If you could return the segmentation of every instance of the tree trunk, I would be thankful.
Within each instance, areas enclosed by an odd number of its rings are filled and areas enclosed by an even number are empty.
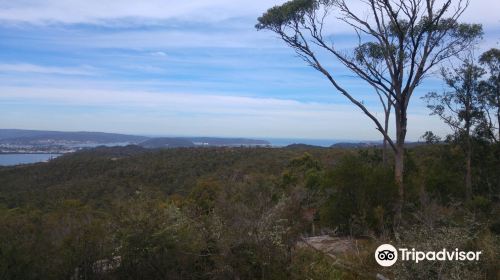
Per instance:
[[[472,101],[471,92],[467,92],[466,98],[465,111],[465,118],[464,116],[465,124],[465,131],[466,135],[465,144],[466,161],[465,188],[465,197],[467,202],[471,200],[472,194],[471,170],[472,147],[471,138],[472,116]]]
[[[472,197],[472,186],[471,175],[472,177],[471,163],[472,153],[471,140],[469,135],[467,135],[466,144],[467,145],[466,149],[466,170],[465,185],[465,189],[466,201],[470,201]]]
[[[498,140],[500,143],[500,105],[499,107],[500,103],[500,97],[499,97],[497,102],[498,106],[497,111],[497,118],[498,124],[497,122],[498,128]]]
[[[404,200],[404,149],[403,145],[398,143],[397,150],[394,156],[395,158],[394,177],[395,175],[395,184],[397,188],[398,195],[395,210],[395,220],[394,218],[395,227],[398,227],[400,225],[402,217],[402,211]]]
[[[388,135],[389,127],[390,115],[391,117],[392,103],[391,96],[387,96],[387,104],[386,108],[384,105],[384,130],[387,135]],[[384,136],[383,141],[382,160],[384,165],[387,165],[387,152],[388,140]]]
[[[498,131],[498,140],[500,143],[500,78],[497,78],[496,96],[496,103],[495,105],[497,109],[496,115],[497,119]]]
[[[387,163],[387,141],[384,136],[382,151],[382,161],[385,166]]]
[[[398,228],[400,226],[402,219],[402,212],[404,201],[404,147],[406,132],[406,126],[407,122],[406,115],[406,110],[401,106],[396,106],[396,135],[397,139],[396,144],[394,173],[395,179],[395,183],[397,188],[398,194],[395,210],[394,224],[394,228]]]
[[[391,109],[391,105],[389,100],[388,103],[389,103],[387,108],[385,111],[385,115],[384,130],[387,135],[388,133],[389,125],[389,121]],[[384,165],[388,164],[387,163],[387,148],[388,142],[386,138],[384,136],[383,141],[382,160]]]

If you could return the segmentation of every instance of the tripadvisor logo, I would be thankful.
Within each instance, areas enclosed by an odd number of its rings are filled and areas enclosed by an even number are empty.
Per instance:
[[[423,261],[478,261],[482,251],[470,251],[469,252],[457,250],[459,249],[451,250],[443,249],[439,251],[419,251],[414,248],[410,249],[402,248],[397,249],[393,246],[389,244],[383,244],[378,247],[375,252],[375,259],[380,266],[389,267],[395,264],[398,259],[398,254],[401,261],[413,261],[416,263]]]
[[[379,265],[386,267],[392,266],[397,261],[398,257],[398,253],[395,247],[389,244],[384,244],[379,246],[375,252],[375,259]]]

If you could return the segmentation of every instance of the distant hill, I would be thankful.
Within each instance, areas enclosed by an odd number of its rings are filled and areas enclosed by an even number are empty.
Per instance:
[[[135,156],[148,152],[151,152],[151,150],[145,148],[137,145],[128,145],[126,146],[115,146],[111,147],[105,146],[100,146],[92,148],[88,148],[80,150],[71,154],[78,154],[79,156],[101,158],[121,158]],[[69,154],[65,156],[70,156]]]
[[[195,137],[193,138],[188,138],[194,143],[197,145],[220,146],[239,146],[244,145],[242,146],[249,145],[253,146],[262,145],[268,145],[272,144],[268,141],[264,140],[249,139],[243,138],[226,138],[204,137]]]
[[[325,148],[325,147],[313,145],[299,143],[296,143],[292,144],[285,146],[285,148],[296,149],[312,149]]]
[[[139,143],[149,139],[148,137],[122,134],[97,132],[72,132],[50,131],[29,130],[11,129],[0,129],[0,143],[20,144],[21,145],[38,144],[58,142],[92,143],[100,144],[113,143]]]
[[[331,146],[333,148],[364,148],[381,146],[383,144],[380,142],[338,142],[340,143],[336,143]]]
[[[143,148],[175,148],[179,147],[228,146],[261,146],[270,145],[270,142],[263,140],[240,138],[195,137],[157,137],[153,138],[149,137],[123,134],[96,132],[70,132],[50,131],[32,130],[10,129],[0,129],[0,145],[3,145],[4,152],[17,152],[16,148],[9,148],[9,145],[28,147],[34,146],[36,151],[53,147],[62,151],[63,147],[71,147],[66,149],[93,147],[101,145],[120,145],[133,144],[138,145]]]
[[[167,148],[188,147],[195,147],[195,144],[193,142],[186,138],[185,138],[160,137],[162,138],[153,138],[145,141],[139,144],[141,147],[148,148]]]
[[[203,137],[161,137],[159,138],[153,138],[145,141],[139,144],[141,146],[147,148],[162,148],[169,147],[167,148],[186,147],[213,146],[255,146],[270,145],[269,141],[261,140],[250,139],[240,138],[225,138]]]
[[[363,148],[378,147],[382,147],[382,143],[381,141],[379,142],[351,142],[353,143],[347,142],[343,142],[337,143],[332,145],[331,148],[344,148],[348,149],[353,148]],[[409,148],[417,146],[426,145],[426,143],[424,142],[408,142],[404,144],[406,148]]]

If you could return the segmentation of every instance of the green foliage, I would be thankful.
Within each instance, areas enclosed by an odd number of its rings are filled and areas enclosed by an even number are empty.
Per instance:
[[[276,6],[270,9],[264,14],[258,18],[258,24],[255,26],[258,30],[267,28],[275,30],[279,30],[284,25],[292,24],[294,22],[298,22],[302,21],[305,14],[312,11],[317,8],[318,4],[318,0],[293,0],[285,3],[280,6]]]
[[[488,79],[481,81],[479,86],[481,93],[481,97],[485,107],[483,109],[488,117],[482,126],[482,130],[486,136],[485,138],[496,142],[500,142],[500,49],[493,48],[482,54],[479,59],[480,64],[485,68],[489,75]]]
[[[122,152],[114,148],[75,153],[47,163],[0,169],[0,279],[115,279],[345,279],[352,276],[342,269],[332,266],[330,257],[314,251],[297,249],[297,242],[302,235],[311,233],[311,220],[304,218],[304,211],[319,210],[317,230],[346,235],[390,236],[393,208],[396,195],[391,166],[382,165],[380,149],[247,149],[171,149],[152,152],[128,153],[129,147]],[[408,230],[426,225],[460,228],[471,221],[464,213],[473,212],[476,226],[474,236],[463,243],[480,248],[495,246],[500,222],[497,218],[500,208],[494,199],[498,191],[498,147],[482,141],[476,145],[475,171],[482,178],[475,183],[476,196],[468,205],[462,202],[461,174],[463,151],[449,144],[422,146],[409,149],[406,163],[409,186],[408,200],[418,202],[405,208]],[[491,270],[495,252],[490,250],[485,267]],[[432,198],[431,203],[416,199],[422,193]],[[363,269],[371,263],[364,260],[358,265]],[[474,272],[474,268],[465,267],[457,271]],[[371,250],[360,255],[372,256]],[[440,234],[433,242],[441,242]],[[461,204],[462,211],[454,210]]]
[[[423,136],[422,134],[421,140],[422,139],[428,144],[438,144],[440,141],[441,143],[441,138],[433,133],[432,131],[426,131]]]
[[[315,280],[324,280],[345,279],[342,272],[334,266],[333,261],[328,257],[323,254],[313,251],[309,249],[298,249],[294,254],[292,258],[292,262],[291,279],[296,280],[308,279]]]
[[[334,168],[326,173],[323,187],[325,191],[329,196],[328,200],[321,209],[320,215],[322,223],[334,227],[338,227],[341,232],[345,233],[364,234],[366,230],[375,230],[380,231],[389,218],[392,211],[391,207],[396,199],[396,188],[393,181],[392,170],[381,164],[371,164],[367,163],[360,157],[351,157],[344,157]]]
[[[204,241],[196,224],[191,222],[176,206],[158,201],[151,200],[143,201],[139,200],[122,206],[117,218],[119,229],[116,238],[121,241],[116,254],[121,256],[121,264],[117,272],[120,279],[163,279],[167,276],[171,279],[183,279],[184,275],[201,273],[196,270],[197,263],[201,262],[201,256],[204,245]]]
[[[460,68],[450,70],[442,68],[442,77],[449,89],[451,89],[440,94],[433,92],[428,93],[424,98],[427,102],[432,115],[437,115],[453,130],[458,134],[466,133],[468,138],[476,126],[481,123],[481,119],[485,117],[482,108],[482,101],[480,97],[479,84],[479,79],[486,73],[483,69],[475,65],[473,61],[466,60]]]
[[[303,182],[306,188],[310,189],[314,189],[319,187],[322,174],[322,167],[320,162],[312,157],[312,155],[306,152],[303,156],[292,159],[283,175],[283,184],[286,188],[286,186],[296,185]]]
[[[457,174],[463,174],[463,151],[460,149],[456,149],[446,146],[435,146],[425,147],[421,152],[419,160],[419,165],[421,169],[417,184],[424,188],[424,191],[429,194],[435,199],[445,204],[453,200],[464,198],[464,187],[463,176],[457,176]]]
[[[492,75],[493,74],[498,73],[499,70],[500,72],[500,50],[495,48],[493,48],[481,54],[479,61],[483,64],[487,65]]]
[[[451,250],[455,248],[466,251],[483,251],[478,262],[458,261],[434,262],[422,262],[417,264],[413,262],[397,262],[391,269],[396,279],[495,279],[497,275],[497,268],[500,249],[500,239],[496,236],[491,234],[481,223],[467,213],[459,218],[463,219],[463,223],[450,223],[450,221],[457,217],[447,217],[441,221],[439,226],[430,227],[421,225],[415,225],[405,230],[401,240],[398,242],[396,247],[411,248],[417,248],[421,251],[438,251],[444,248]]]
[[[191,192],[187,198],[192,199],[197,208],[206,213],[208,213],[214,209],[216,200],[221,190],[219,183],[213,179],[206,180],[202,180],[198,181],[197,185]]]
[[[0,226],[3,230],[0,233],[0,273],[1,279],[39,279],[43,278],[62,279],[67,279],[73,274],[75,269],[79,268],[88,278],[95,274],[92,270],[92,265],[95,260],[105,258],[111,250],[111,244],[103,236],[110,234],[110,229],[105,222],[108,218],[101,213],[95,211],[75,200],[62,202],[49,212],[44,213],[38,210],[30,209],[5,209],[0,212]]]
[[[484,35],[483,29],[481,24],[474,24],[458,23],[460,24],[455,23],[453,27],[452,33],[453,35],[452,36],[458,39],[466,41],[472,41],[482,37],[483,33]]]
[[[474,196],[474,197],[467,205],[471,210],[481,212],[484,214],[490,214],[492,207],[492,202],[488,199],[486,197],[480,196]]]
[[[368,66],[372,67],[380,63],[384,63],[384,59],[387,52],[391,55],[396,54],[396,47],[392,44],[390,50],[385,49],[381,44],[373,42],[367,42],[362,44],[355,48],[354,52],[355,58],[357,63]]]

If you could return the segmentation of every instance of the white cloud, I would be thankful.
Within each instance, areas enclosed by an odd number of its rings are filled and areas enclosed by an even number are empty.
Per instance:
[[[276,47],[283,48],[283,44],[275,38],[275,36],[269,32],[257,32],[250,23],[245,29],[223,30],[198,30],[180,29],[178,30],[165,28],[164,30],[144,30],[136,31],[120,30],[113,32],[104,33],[84,32],[73,34],[61,34],[55,38],[48,39],[50,46],[78,48],[110,48],[140,50],[147,49],[190,48],[265,48]],[[154,52],[155,55],[161,55],[157,52]]]
[[[95,68],[88,66],[76,67],[54,67],[37,65],[24,63],[18,63],[16,64],[0,64],[0,72],[13,73],[11,72],[27,73],[50,74],[73,75],[95,75]]]
[[[0,19],[10,21],[21,21],[33,23],[61,22],[66,23],[95,23],[102,24],[109,20],[132,18],[154,19],[158,20],[173,19],[181,19],[193,21],[217,21],[229,18],[251,15],[261,13],[267,8],[280,3],[280,1],[265,0],[251,1],[213,0],[209,1],[201,0],[178,1],[174,0],[149,0],[145,1],[127,0],[63,0],[26,0],[24,1],[16,1],[4,2],[0,4]]]
[[[165,52],[161,51],[157,51],[155,52],[151,52],[150,55],[152,56],[161,57],[165,57],[168,55]]]
[[[66,88],[20,87],[0,87],[0,99],[9,100],[21,100],[45,102],[56,104],[87,106],[103,106],[148,108],[165,109],[170,112],[177,112],[202,114],[244,114],[248,115],[259,114],[266,111],[268,115],[274,115],[278,110],[281,114],[285,112],[292,115],[303,114],[306,107],[312,107],[318,113],[331,110],[327,104],[311,103],[303,103],[293,100],[270,98],[260,98],[226,95],[167,92],[112,90],[91,89],[82,86],[71,89]]]
[[[0,127],[37,127],[41,129],[40,124],[49,125],[54,129],[73,130],[77,129],[88,130],[118,131],[133,133],[224,136],[295,137],[342,139],[380,139],[379,135],[371,121],[350,104],[303,102],[287,99],[232,96],[228,95],[163,92],[127,91],[88,89],[0,87],[0,104],[23,104],[24,112],[7,111],[0,121]],[[414,114],[408,117],[411,124],[408,137],[415,140],[424,133],[418,128],[427,129],[436,128],[435,131],[442,131],[443,127],[439,120],[422,114]],[[64,111],[72,107],[88,106],[96,108],[92,113],[84,113],[78,110],[69,115]],[[27,104],[31,103],[42,104],[34,110]],[[50,115],[42,110],[47,107],[52,108]],[[24,113],[25,117],[18,119],[16,113]]]
[[[6,1],[0,2],[0,20],[33,23],[38,24],[59,22],[64,23],[79,23],[112,24],[114,20],[126,19],[159,20],[178,19],[196,22],[210,21],[215,22],[238,17],[250,17],[255,18],[272,6],[282,4],[285,0],[261,0],[257,1],[243,0],[236,1],[232,0],[191,0],[187,1],[167,0],[146,0],[142,1],[132,0],[34,0],[24,0],[22,1]],[[482,0],[472,0],[469,8],[464,15],[464,20],[477,21],[487,25],[499,23],[498,14],[500,7],[500,1]],[[350,2],[354,9],[362,12],[366,10],[359,0]]]
[[[143,1],[127,0],[64,0],[25,0],[23,1],[11,1],[0,4],[0,21],[13,23],[26,22],[37,25],[56,23],[86,23],[104,25],[112,28],[102,32],[97,29],[80,29],[74,32],[48,32],[40,36],[32,34],[36,39],[27,40],[27,43],[35,42],[43,46],[53,48],[63,47],[80,48],[112,48],[141,50],[148,49],[152,50],[173,48],[200,47],[245,48],[285,48],[283,44],[272,32],[266,31],[257,32],[253,26],[256,22],[257,17],[270,7],[285,2],[276,0],[252,1],[216,0],[209,1],[199,0],[184,1],[148,0]],[[500,30],[500,21],[496,12],[500,9],[500,1],[473,0],[463,16],[464,21],[483,23],[486,30]],[[325,32],[355,36],[352,29],[338,20],[332,15]],[[359,0],[349,2],[359,14],[367,16],[370,14]],[[337,48],[350,47],[356,40],[335,39]],[[150,51],[151,55],[163,56],[164,51]],[[157,27],[150,29],[128,28],[151,25]],[[491,35],[487,34],[486,39],[491,40]],[[128,27],[123,29],[115,27],[121,26]],[[493,46],[494,42],[486,45]]]

